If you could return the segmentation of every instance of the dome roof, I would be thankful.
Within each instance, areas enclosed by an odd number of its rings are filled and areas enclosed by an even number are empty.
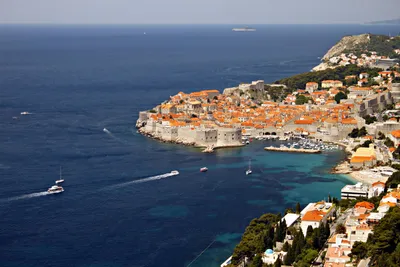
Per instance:
[[[269,255],[273,254],[273,250],[271,249],[267,249],[265,252],[265,254]]]

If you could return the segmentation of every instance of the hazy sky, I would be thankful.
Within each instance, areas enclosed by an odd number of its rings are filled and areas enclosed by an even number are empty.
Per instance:
[[[324,23],[354,23],[400,18],[400,0],[196,0],[52,0],[0,0],[0,23],[31,23],[86,24],[172,24],[180,23],[189,24],[265,24]]]

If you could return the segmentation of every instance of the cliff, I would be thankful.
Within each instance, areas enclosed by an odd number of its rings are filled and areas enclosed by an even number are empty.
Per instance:
[[[357,51],[366,49],[370,41],[370,35],[368,34],[363,34],[359,35],[351,36],[346,36],[344,37],[327,52],[321,60],[326,61],[335,56],[337,56],[346,51]]]

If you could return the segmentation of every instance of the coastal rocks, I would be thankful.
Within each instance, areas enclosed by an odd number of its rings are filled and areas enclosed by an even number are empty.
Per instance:
[[[323,62],[313,68],[312,71],[321,71],[331,68],[335,68],[335,66],[331,66],[327,63]]]
[[[331,173],[340,174],[350,174],[352,171],[350,167],[350,166],[349,162],[345,161],[336,166],[336,167],[332,169]]]

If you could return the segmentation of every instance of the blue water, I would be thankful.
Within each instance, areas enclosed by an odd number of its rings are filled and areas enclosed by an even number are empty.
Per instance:
[[[266,212],[282,212],[286,207],[326,198],[328,194],[338,197],[341,186],[351,182],[345,177],[329,174],[329,169],[345,156],[341,151],[318,155],[279,154],[262,151],[267,142],[255,142],[243,148],[220,150],[213,154],[201,154],[198,149],[154,141],[137,134],[134,126],[138,111],[151,108],[176,92],[215,88],[219,89],[258,79],[270,81],[309,70],[318,63],[318,58],[343,35],[367,32],[384,33],[400,31],[398,27],[374,26],[258,26],[255,33],[232,33],[229,26],[2,26],[0,33],[0,266],[186,266],[210,244],[210,248],[190,266],[217,266],[228,257],[250,220]],[[64,169],[65,191],[62,195],[45,196],[41,195],[57,179],[60,164]],[[180,176],[146,179],[175,169],[180,171]],[[250,157],[255,172],[250,177],[244,175]],[[208,174],[197,171],[203,166],[210,168]],[[21,111],[30,111],[32,115],[20,116]],[[102,131],[105,126],[110,133]]]

